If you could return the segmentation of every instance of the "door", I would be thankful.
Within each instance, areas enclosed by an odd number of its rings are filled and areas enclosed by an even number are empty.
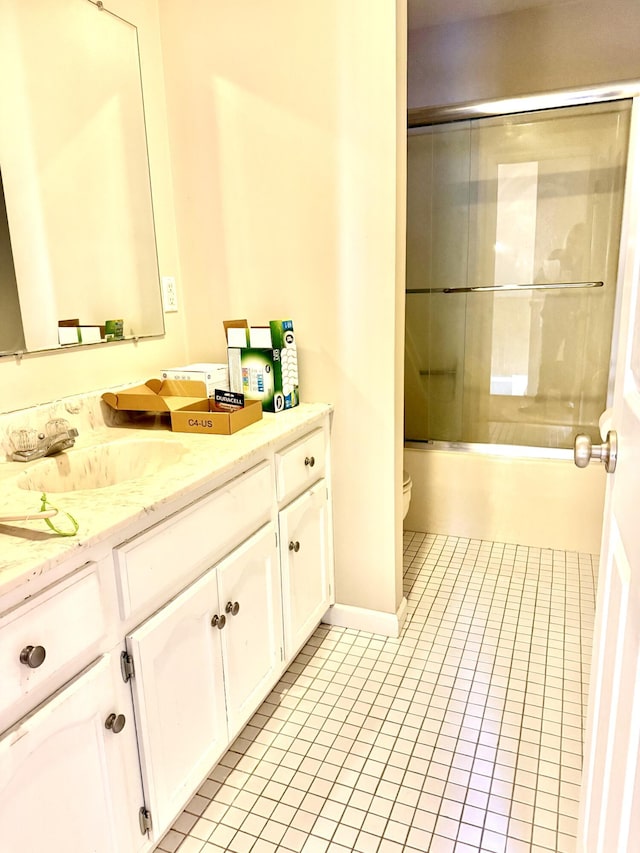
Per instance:
[[[596,367],[609,364],[616,291],[617,247],[620,239],[630,111],[629,99],[497,116],[412,129],[408,138],[407,274],[405,388],[407,439],[569,447],[575,430],[586,429],[596,435],[598,418],[608,396],[608,371]]]
[[[226,624],[220,633],[223,652],[227,717],[230,740],[237,735],[261,702],[272,684],[276,681],[282,658],[282,622],[278,559],[274,527],[270,524],[217,565],[220,612],[225,614]]]
[[[328,541],[327,489],[325,481],[321,481],[282,510],[279,517],[281,544],[285,654],[288,661],[298,651],[320,622],[330,605]]]
[[[154,839],[159,839],[228,745],[220,637],[221,632],[211,621],[218,613],[217,571],[211,570],[155,614],[127,637],[127,648],[133,659],[134,675],[131,682],[137,723],[145,794],[153,825]]]
[[[586,853],[630,853],[640,849],[640,531],[638,510],[640,495],[640,306],[638,298],[640,271],[640,140],[639,101],[634,101],[621,257],[620,281],[624,290],[619,329],[619,347],[611,425],[617,431],[618,455],[615,472],[608,476],[596,614],[596,620],[577,849]]]
[[[119,853],[138,850],[147,842],[138,825],[138,812],[143,804],[134,724],[129,691],[121,679],[119,661],[106,655],[33,713],[10,729],[0,741],[0,847],[4,853],[22,853],[42,851],[53,853]],[[112,714],[114,719],[109,728],[104,725]]]

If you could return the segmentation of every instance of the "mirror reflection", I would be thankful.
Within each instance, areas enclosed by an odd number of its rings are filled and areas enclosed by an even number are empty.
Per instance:
[[[57,348],[61,338],[70,341],[68,323],[94,328],[84,339],[103,338],[106,321],[122,319],[124,337],[156,336],[164,332],[146,140],[137,34],[135,26],[88,0],[5,0],[0,15],[0,68],[3,92],[0,101],[0,161],[6,209],[5,228],[0,210],[0,308],[6,317],[0,324],[0,353]]]
[[[8,350],[15,352],[25,350],[25,342],[20,311],[20,306],[8,226],[1,171],[0,173],[0,349]]]

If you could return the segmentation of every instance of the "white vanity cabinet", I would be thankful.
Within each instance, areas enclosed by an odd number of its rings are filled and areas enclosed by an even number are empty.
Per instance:
[[[220,562],[127,637],[127,648],[133,668],[132,687],[139,734],[144,789],[153,824],[162,834],[259,705],[279,675],[282,658],[282,622],[280,606],[280,586],[275,531],[270,523]]]
[[[223,443],[195,441],[189,445],[195,479],[168,489],[151,478],[140,509],[113,527],[104,495],[96,502],[105,524],[70,550],[65,562],[28,568],[23,587],[0,588],[0,853],[151,853],[219,759],[249,721],[330,606],[333,563],[331,532],[328,408],[311,406],[276,417]]]
[[[328,468],[328,455],[327,438],[323,429],[317,429],[276,453],[276,477],[278,497],[281,508],[279,514],[280,550],[283,596],[283,616],[286,660],[291,660],[306,641],[332,603],[332,551],[329,504],[329,487],[325,474]]]
[[[0,739],[0,848],[3,853],[51,852],[134,853],[142,848],[145,840],[140,831],[138,813],[143,801],[130,694],[121,678],[118,654],[107,654],[28,716],[9,729]]]

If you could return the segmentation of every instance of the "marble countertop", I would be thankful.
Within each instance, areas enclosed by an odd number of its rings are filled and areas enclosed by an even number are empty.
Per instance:
[[[79,529],[75,537],[61,537],[48,528],[42,519],[0,523],[0,596],[42,575],[77,554],[79,565],[82,560],[82,552],[109,537],[115,537],[128,526],[181,497],[199,496],[214,477],[222,476],[252,454],[281,442],[304,426],[312,426],[331,410],[331,405],[319,403],[304,403],[295,408],[275,415],[266,412],[261,420],[230,436],[219,436],[172,432],[164,423],[108,426],[97,417],[89,429],[81,429],[75,447],[64,454],[82,453],[88,457],[87,447],[109,443],[109,452],[116,454],[124,442],[134,442],[142,439],[174,442],[180,445],[181,453],[179,460],[158,471],[107,487],[46,494],[51,503],[61,511],[67,511],[78,521]],[[0,516],[40,511],[40,492],[20,488],[19,481],[43,459],[27,463],[9,462],[0,463]],[[158,518],[150,518],[149,524],[157,523]]]

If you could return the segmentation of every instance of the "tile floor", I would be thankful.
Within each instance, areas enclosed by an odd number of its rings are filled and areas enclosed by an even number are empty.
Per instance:
[[[409,603],[407,620],[400,639],[388,639],[358,631],[321,626],[160,844],[158,850],[183,853],[270,853],[274,851],[392,853],[403,851],[445,853],[573,851],[579,791],[583,726],[591,644],[597,560],[594,556],[458,538],[405,532],[405,592]]]

